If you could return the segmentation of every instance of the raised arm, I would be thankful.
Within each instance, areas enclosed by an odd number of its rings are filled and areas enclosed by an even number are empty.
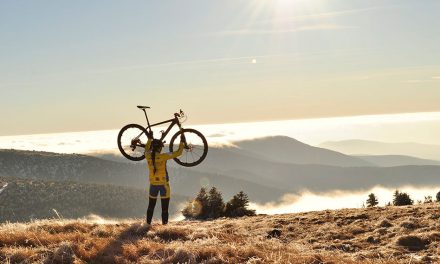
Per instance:
[[[182,141],[179,145],[179,149],[178,147],[177,151],[170,153],[168,153],[168,157],[166,158],[170,159],[173,159],[178,157],[182,155],[184,147],[184,143]]]
[[[178,157],[182,155],[184,147],[185,146],[183,142],[185,141],[184,135],[182,129],[179,130],[182,132],[180,137],[181,141],[177,150],[177,151],[170,153],[167,154],[167,158],[169,159],[173,159]]]
[[[149,138],[145,147],[145,151],[144,152],[146,158],[149,153],[148,152],[150,149],[152,141],[152,138]]]

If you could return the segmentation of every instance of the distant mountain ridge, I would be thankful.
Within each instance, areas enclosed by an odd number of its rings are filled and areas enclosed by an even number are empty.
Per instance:
[[[409,156],[399,155],[367,155],[369,156],[362,155],[358,155],[360,156],[355,156],[357,157],[367,161],[370,163],[380,167],[406,166],[407,165],[433,165],[438,166],[440,165],[440,161],[424,159]]]
[[[295,164],[315,164],[348,167],[373,166],[373,164],[359,158],[343,154],[335,151],[308,145],[297,140],[286,136],[274,136],[272,137],[267,137],[250,140],[234,142],[234,145],[245,151],[261,156],[270,161]]]
[[[440,145],[432,145],[416,143],[389,143],[374,141],[355,139],[352,140],[332,141],[323,142],[318,146],[351,155],[398,155],[411,156],[419,158],[435,160],[440,160]]]

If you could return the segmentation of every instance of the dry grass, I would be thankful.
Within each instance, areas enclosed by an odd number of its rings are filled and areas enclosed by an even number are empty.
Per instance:
[[[440,208],[437,204],[403,207],[394,207],[363,209],[352,209],[268,216],[247,217],[239,219],[221,219],[207,222],[191,221],[172,222],[167,226],[155,224],[150,228],[143,227],[140,221],[133,220],[114,224],[100,224],[83,221],[64,220],[60,221],[50,220],[40,221],[24,224],[4,224],[0,226],[0,263],[250,263],[303,263],[308,264],[331,263],[440,263],[440,224],[437,216]]]

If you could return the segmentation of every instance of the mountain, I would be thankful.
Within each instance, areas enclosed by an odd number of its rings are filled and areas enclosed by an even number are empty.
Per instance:
[[[414,143],[389,143],[373,141],[355,139],[353,140],[335,141],[331,141],[325,142],[319,145],[321,147],[330,149],[341,152],[346,154],[371,155],[399,155],[412,156],[425,159],[440,160],[440,145],[433,145]]]
[[[440,204],[426,204],[422,205],[399,207],[395,206],[361,209],[328,210],[324,211],[278,215],[260,215],[248,217],[207,221],[172,221],[165,226],[155,223],[150,227],[142,226],[142,222],[138,220],[114,222],[107,221],[61,220],[50,220],[32,222],[24,224],[0,224],[0,262],[11,263],[177,263],[266,263],[270,264],[281,263],[299,264],[338,263],[398,264],[409,263],[440,263],[440,231],[439,216]]]
[[[253,153],[243,152],[236,148],[211,148],[207,158],[203,163],[193,169],[212,173],[217,171],[221,174],[251,182],[257,182],[262,185],[278,188],[283,190],[287,190],[291,193],[306,189],[313,191],[328,191],[336,189],[343,190],[355,190],[371,188],[378,185],[393,188],[405,185],[422,186],[440,186],[440,166],[404,166],[384,168],[376,167],[342,167],[323,165],[297,164],[293,164],[269,161],[259,157]]]
[[[311,146],[289,137],[283,136],[274,136],[250,140],[234,142],[235,145],[245,152],[251,153],[265,159],[265,160],[277,162],[299,164],[313,164],[328,165],[346,167],[372,166],[372,164],[364,160],[327,149]]]
[[[355,156],[377,166],[382,167],[402,166],[409,165],[440,165],[440,161],[424,159],[409,156],[399,155],[370,155],[366,156],[362,155],[358,155],[360,156]]]
[[[0,150],[0,176],[49,181],[73,181],[83,183],[108,184],[135,188],[144,190],[148,188],[148,182],[146,173],[147,167],[144,162],[132,163],[124,163],[112,161],[84,155],[14,150]],[[262,202],[272,201],[279,198],[289,191],[275,186],[272,187],[260,184],[257,180],[243,180],[238,177],[226,175],[217,170],[211,171],[199,171],[192,169],[174,166],[170,166],[169,171],[172,189],[172,193],[184,196],[194,196],[202,186],[210,187],[215,186],[220,190],[227,199],[242,190],[248,194],[252,199]]]

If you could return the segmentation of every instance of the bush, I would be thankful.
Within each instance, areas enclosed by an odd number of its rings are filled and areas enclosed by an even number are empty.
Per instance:
[[[373,207],[377,205],[378,203],[378,201],[374,193],[370,193],[372,194],[369,194],[368,198],[366,202],[367,202],[367,207]]]
[[[397,245],[404,247],[409,250],[412,251],[417,251],[425,249],[425,247],[426,241],[417,236],[411,235],[407,235],[409,236],[403,236],[398,238],[396,242]]]
[[[189,202],[182,211],[183,217],[191,219],[200,219],[202,220],[210,218],[213,219],[218,218],[223,216],[230,217],[239,217],[247,215],[255,215],[255,210],[250,210],[247,208],[249,204],[249,199],[247,195],[242,191],[235,195],[233,197],[229,202],[225,204],[223,200],[222,195],[215,187],[212,187],[208,194],[205,188],[201,188],[201,189],[195,199]]]
[[[206,219],[208,202],[208,195],[206,192],[206,188],[202,187],[199,192],[195,199],[194,199],[188,203],[182,211],[183,216],[186,218],[202,219]]]
[[[213,186],[209,192],[207,208],[207,217],[210,218],[218,218],[224,215],[224,209],[225,205],[222,196],[222,194],[214,187]]]
[[[203,186],[194,200],[188,203],[186,207],[182,210],[182,214],[187,218],[203,219],[212,218],[218,218],[224,215],[224,202],[221,194],[214,186],[210,190],[208,194]]]
[[[439,202],[440,202],[440,190],[436,195],[436,201]]]
[[[398,206],[413,205],[414,203],[414,202],[407,193],[401,192],[400,192],[397,190],[396,190],[393,197],[393,205]]]
[[[234,195],[232,199],[226,204],[225,209],[225,216],[228,217],[233,217],[250,216],[255,215],[255,210],[250,210],[247,208],[249,204],[249,200],[247,194],[246,194],[242,191],[241,190],[238,194]]]
[[[432,196],[428,195],[430,196],[425,196],[424,198],[424,202],[425,204],[430,203],[434,202],[433,201],[433,200]]]

